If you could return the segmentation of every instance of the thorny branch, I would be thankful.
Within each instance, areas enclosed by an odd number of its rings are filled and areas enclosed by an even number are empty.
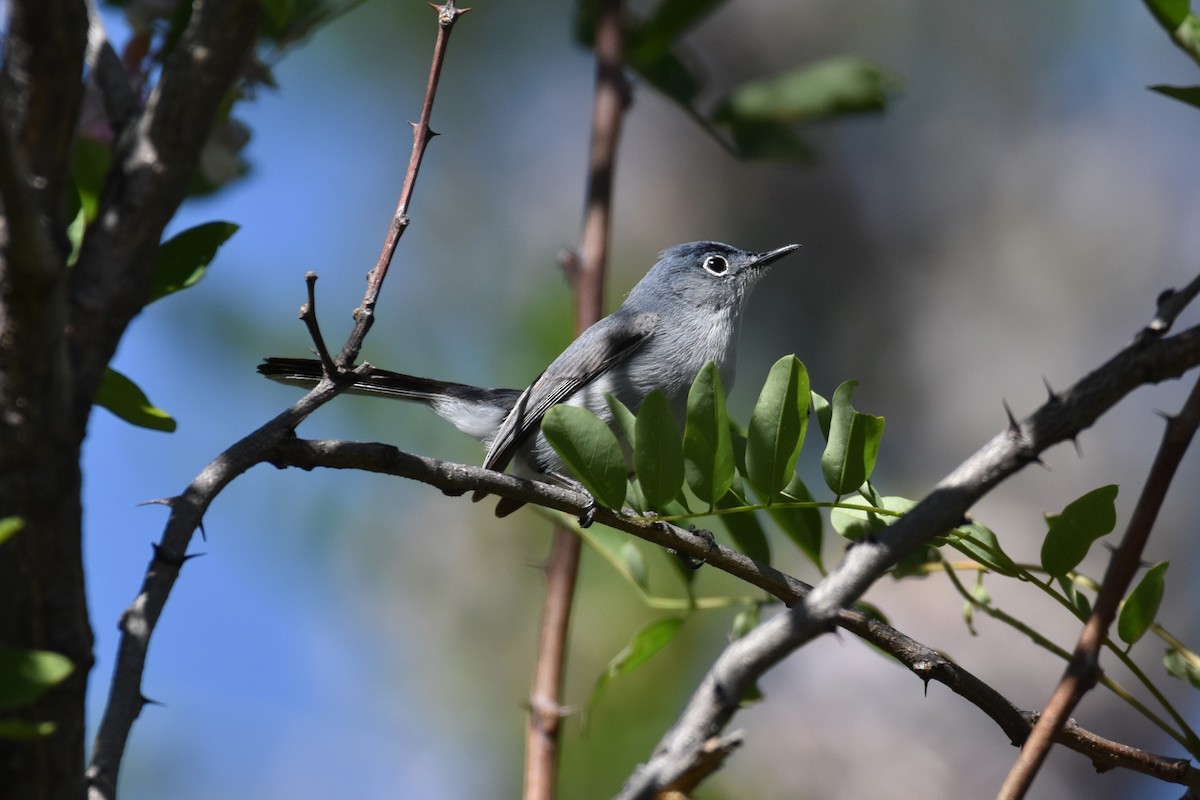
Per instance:
[[[757,678],[803,644],[829,630],[845,608],[906,554],[958,525],[975,502],[1012,474],[1034,461],[1051,445],[1077,436],[1137,386],[1176,377],[1200,364],[1200,326],[1168,338],[1162,338],[1180,309],[1160,303],[1155,323],[1140,333],[1131,344],[1062,394],[1052,394],[1045,404],[1024,421],[1010,420],[1010,425],[935,486],[932,492],[873,541],[863,542],[848,551],[842,563],[787,612],[770,619],[726,648],[702,681],[674,726],[663,736],[648,762],[634,771],[619,797],[625,800],[649,798],[674,787],[683,776],[689,775],[739,708],[740,697]],[[1168,360],[1174,366],[1162,371]]]
[[[106,800],[115,796],[118,774],[130,731],[145,701],[140,689],[149,642],[166,601],[186,559],[186,549],[212,500],[233,480],[254,465],[263,462],[277,443],[294,435],[294,429],[315,410],[341,392],[349,383],[329,376],[299,401],[216,457],[180,495],[165,502],[172,509],[161,540],[156,546],[138,595],[120,619],[121,638],[108,701],[100,726],[87,775],[91,800]],[[341,353],[345,365],[352,363],[370,326],[378,294],[399,238],[407,222],[407,211],[421,159],[431,134],[428,123],[447,42],[455,20],[464,12],[451,1],[437,7],[439,30],[421,120],[415,127],[413,153],[399,204],[388,231],[380,261],[372,271],[358,321]],[[165,107],[176,98],[166,88],[174,75],[167,67],[159,90]],[[153,111],[159,104],[153,98],[148,107],[151,121],[144,125],[154,135]],[[135,120],[128,136],[142,135]],[[309,315],[314,313],[309,279]],[[144,197],[133,191],[134,200],[145,201]],[[188,58],[186,46],[180,58]]]

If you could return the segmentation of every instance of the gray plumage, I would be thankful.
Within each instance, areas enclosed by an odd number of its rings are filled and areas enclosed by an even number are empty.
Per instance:
[[[678,245],[666,250],[617,310],[587,329],[561,353],[524,392],[508,389],[487,389],[376,370],[359,380],[351,391],[390,396],[423,403],[465,433],[482,441],[487,449],[484,467],[502,471],[512,464],[519,474],[544,480],[569,481],[561,461],[540,433],[540,421],[549,407],[562,402],[587,408],[612,425],[605,393],[610,393],[635,412],[644,397],[656,388],[664,392],[676,420],[682,429],[691,382],[708,361],[714,361],[726,390],[733,385],[737,342],[742,314],[751,289],[766,272],[765,267],[799,247],[793,244],[763,253],[748,252],[721,243],[704,241]],[[321,363],[310,359],[271,359],[258,366],[261,373],[277,381],[302,385],[311,384],[321,377]],[[513,510],[504,504],[497,512]]]

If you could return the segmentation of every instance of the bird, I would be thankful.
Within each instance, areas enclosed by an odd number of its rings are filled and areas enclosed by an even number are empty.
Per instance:
[[[709,361],[714,362],[724,388],[733,387],[738,337],[743,313],[752,289],[765,275],[769,266],[801,246],[794,243],[763,252],[751,252],[712,240],[678,244],[661,252],[658,260],[634,287],[618,309],[583,331],[526,389],[487,388],[402,374],[372,367],[357,378],[348,392],[391,397],[423,404],[465,434],[481,441],[487,450],[482,466],[537,480],[580,488],[540,431],[541,420],[552,406],[563,403],[587,408],[611,426],[615,423],[605,395],[610,394],[635,413],[645,397],[655,389],[661,390],[678,425],[683,427],[690,384]],[[277,382],[310,387],[323,377],[322,363],[315,359],[269,357],[257,366],[260,373]],[[501,517],[522,506],[520,502],[501,498],[495,513]]]

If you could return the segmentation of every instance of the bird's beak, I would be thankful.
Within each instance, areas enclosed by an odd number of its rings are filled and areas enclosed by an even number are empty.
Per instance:
[[[752,264],[755,268],[767,266],[772,263],[797,249],[802,245],[798,244],[790,244],[773,250],[757,254]]]

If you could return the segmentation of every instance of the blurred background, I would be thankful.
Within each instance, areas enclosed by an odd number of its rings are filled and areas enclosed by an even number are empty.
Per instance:
[[[738,163],[653,90],[636,88],[619,156],[608,307],[612,309],[667,245],[703,237],[754,249],[804,243],[760,285],[745,324],[732,412],[745,421],[770,363],[793,351],[808,365],[815,390],[828,396],[843,379],[858,379],[857,408],[888,418],[875,484],[883,493],[917,497],[1005,425],[1002,398],[1022,417],[1044,400],[1043,378],[1062,389],[1116,353],[1152,315],[1157,294],[1194,276],[1200,244],[1200,112],[1146,90],[1147,84],[1196,84],[1196,66],[1171,46],[1142,4],[1111,0],[989,3],[732,0],[688,38],[716,96],[736,84],[836,55],[866,57],[904,81],[885,113],[808,128],[817,163]],[[497,522],[490,508],[413,483],[362,474],[279,472],[263,465],[235,482],[214,505],[152,642],[143,690],[153,700],[134,728],[120,787],[125,798],[518,797],[523,729],[550,524],[530,511]],[[308,269],[318,272],[318,314],[331,344],[344,338],[394,207],[428,70],[435,18],[423,2],[369,2],[292,51],[276,68],[279,87],[238,108],[252,131],[250,176],[209,199],[188,202],[172,231],[219,218],[242,225],[197,288],[152,306],[135,322],[113,364],[180,422],[172,436],[133,428],[97,410],[85,462],[88,578],[97,649],[89,717],[94,727],[104,705],[122,611],[134,597],[167,511],[138,503],[178,493],[216,455],[296,399],[295,391],[260,379],[253,368],[264,355],[305,355],[311,342],[297,317]],[[572,305],[555,257],[579,238],[593,71],[590,54],[573,43],[571,3],[480,0],[455,30],[433,118],[434,139],[363,357],[382,367],[481,385],[523,387],[570,340]],[[737,717],[748,743],[701,793],[705,798],[992,797],[1017,753],[985,715],[938,684],[929,687],[847,635],[825,636],[775,668],[761,684],[767,700]],[[1177,411],[1189,385],[1174,382],[1136,392],[1072,446],[1057,447],[974,509],[1018,561],[1036,562],[1046,514],[1099,485],[1120,483],[1118,535],[1132,508],[1163,428],[1155,410]],[[725,641],[734,610],[694,615],[671,648],[611,687],[585,733],[576,714],[566,724],[562,797],[610,797],[658,739]],[[951,656],[1027,710],[1042,707],[1063,664],[991,619],[965,629],[960,599],[943,577],[880,583],[867,595],[903,631]],[[579,707],[606,663],[655,613],[590,552],[582,570],[566,698]],[[379,440],[438,458],[479,463],[480,448],[418,407],[343,396],[305,423],[301,436]],[[1172,560],[1162,622],[1195,647],[1199,464],[1193,451],[1178,476],[1145,559]],[[1033,797],[1179,797],[1179,789],[1128,773],[1096,774],[1084,757],[1056,748]],[[1180,756],[1183,750],[1106,691],[1094,691],[1075,714],[1080,724],[1134,746]],[[1077,628],[1060,608],[993,578],[994,600],[1069,649]],[[1148,637],[1133,652],[1195,724],[1198,694],[1161,674],[1162,647]],[[660,592],[679,593],[664,556],[644,548]],[[777,563],[810,582],[819,576],[777,538]],[[701,569],[701,591],[749,596],[744,587]],[[817,436],[801,456],[801,473],[819,490]],[[1098,545],[1083,567],[1099,578],[1108,552]],[[843,547],[829,536],[825,561],[835,564]]]

